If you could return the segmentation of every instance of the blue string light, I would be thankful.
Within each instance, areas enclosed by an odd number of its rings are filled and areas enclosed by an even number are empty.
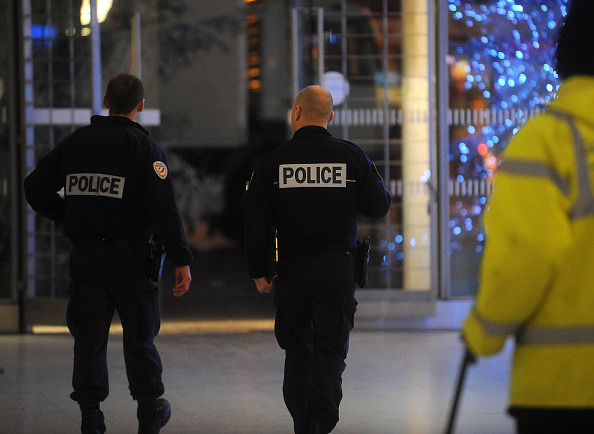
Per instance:
[[[552,63],[558,28],[567,13],[568,0],[542,0],[538,1],[512,0],[485,1],[481,0],[448,0],[448,10],[451,28],[457,29],[458,33],[471,35],[465,40],[451,40],[449,51],[455,65],[465,63],[465,69],[457,69],[461,74],[459,87],[453,86],[453,92],[460,92],[455,108],[468,108],[479,106],[489,109],[514,110],[516,114],[512,119],[500,120],[479,128],[467,125],[459,127],[450,146],[448,160],[453,166],[455,181],[461,183],[467,180],[483,180],[491,177],[497,168],[498,160],[493,167],[491,158],[497,158],[528,113],[525,109],[534,109],[550,101],[559,85],[559,79]],[[452,207],[450,225],[452,232],[451,250],[456,250],[467,246],[480,254],[484,238],[480,223],[480,211],[487,203],[486,195],[475,198],[468,198]],[[488,151],[487,155],[478,155],[478,146],[486,143]]]

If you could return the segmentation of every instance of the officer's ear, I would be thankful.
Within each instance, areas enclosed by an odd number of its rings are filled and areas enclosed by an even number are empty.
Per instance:
[[[327,124],[331,122],[333,120],[334,116],[334,111],[331,111],[330,115],[328,119]]]
[[[144,108],[145,100],[146,99],[142,99],[138,104],[136,107],[137,108],[137,112],[142,112]]]
[[[109,108],[109,103],[105,95],[103,98],[103,104],[105,108],[109,109],[110,107]]]

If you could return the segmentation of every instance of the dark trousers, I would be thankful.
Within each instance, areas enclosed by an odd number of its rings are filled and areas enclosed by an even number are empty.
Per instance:
[[[594,428],[594,409],[535,408],[515,407],[511,407],[508,412],[516,419],[516,429],[518,434],[579,434],[593,432]]]
[[[111,242],[89,241],[76,243],[71,253],[70,264],[71,283],[67,319],[69,329],[75,339],[74,350],[73,392],[70,397],[81,404],[102,402],[108,395],[109,390],[106,354],[109,331],[114,311],[117,310],[123,329],[124,358],[130,391],[134,399],[153,399],[162,395],[164,391],[161,379],[162,369],[161,360],[152,339],[158,334],[160,326],[157,285],[146,277],[140,248],[123,247]]]
[[[285,361],[283,391],[285,403],[294,421],[295,433],[307,432],[310,423],[317,421],[321,424],[323,432],[330,432],[339,420],[339,405],[342,398],[342,375],[348,350],[350,332],[353,327],[357,301],[354,297],[354,278],[353,255],[347,251],[318,253],[308,257],[278,263],[278,275],[275,281],[275,302],[277,310],[275,326],[275,332],[279,346],[285,350]]]

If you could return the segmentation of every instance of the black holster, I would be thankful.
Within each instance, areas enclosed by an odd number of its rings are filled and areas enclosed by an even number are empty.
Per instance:
[[[361,289],[365,286],[367,279],[368,273],[368,269],[370,246],[370,241],[371,241],[369,237],[365,237],[362,242],[357,241],[357,247],[356,251],[354,264],[355,278],[355,282]]]
[[[165,253],[165,246],[153,240],[151,240],[148,245],[147,266],[147,277],[157,283],[160,279],[166,254]]]

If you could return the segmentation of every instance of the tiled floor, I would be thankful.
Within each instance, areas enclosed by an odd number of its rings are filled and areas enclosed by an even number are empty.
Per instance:
[[[156,341],[163,360],[166,396],[172,403],[173,417],[162,433],[292,433],[292,422],[283,402],[281,393],[283,354],[276,344],[271,331],[253,331],[249,333],[170,333],[174,326],[166,324]],[[341,407],[341,420],[334,432],[338,434],[385,433],[443,433],[458,372],[462,348],[456,332],[431,332],[355,330],[352,335],[350,351],[344,376],[344,397]],[[79,433],[79,413],[77,405],[69,399],[72,362],[72,338],[66,334],[56,335],[0,335],[0,366],[5,371],[0,376],[0,433]],[[513,422],[505,414],[509,360],[511,348],[508,344],[504,353],[470,367],[457,424],[457,433],[513,433]],[[128,395],[121,346],[121,335],[116,332],[110,338],[109,355],[111,394],[103,404],[108,433],[136,433],[135,404]]]
[[[277,346],[272,330],[274,314],[272,297],[258,294],[246,272],[242,250],[222,250],[207,254],[196,252],[191,290],[180,299],[173,297],[170,292],[173,282],[172,270],[166,267],[162,281],[161,309],[163,322],[160,334],[156,340],[164,366],[165,396],[172,402],[173,416],[162,433],[254,434],[258,433],[281,434],[292,432],[292,421],[284,405],[281,391],[284,353]],[[457,332],[400,331],[370,330],[372,326],[356,318],[343,384],[344,396],[341,407],[341,419],[333,434],[443,433],[445,427],[461,358],[462,346]],[[5,371],[0,376],[0,434],[26,433],[63,434],[79,432],[80,420],[78,406],[70,399],[73,339],[66,334],[0,335],[0,367]],[[514,432],[513,421],[505,414],[510,350],[508,345],[505,352],[493,358],[484,360],[469,370],[460,410],[456,432],[470,434],[505,434]],[[123,360],[121,331],[114,326],[108,349],[111,394],[102,405],[109,434],[136,434],[135,404],[128,392]]]

